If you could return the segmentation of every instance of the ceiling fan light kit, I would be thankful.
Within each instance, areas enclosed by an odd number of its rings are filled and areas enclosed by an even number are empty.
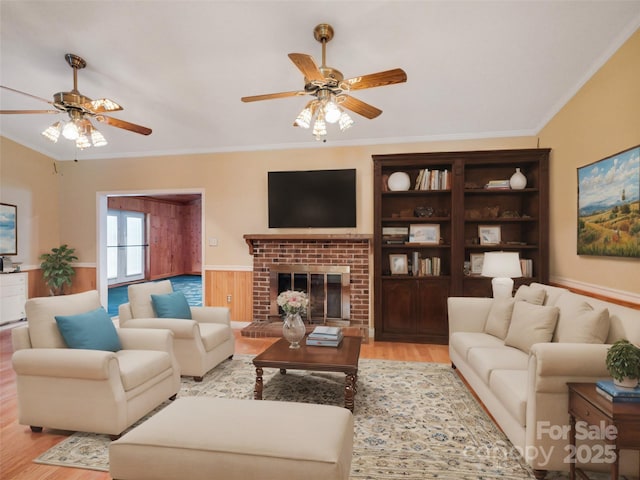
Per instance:
[[[399,68],[367,75],[345,79],[340,71],[326,65],[326,45],[334,36],[334,29],[329,24],[318,24],[314,30],[314,38],[322,44],[322,63],[319,68],[310,55],[294,53],[288,55],[291,60],[302,73],[305,81],[304,90],[250,96],[240,98],[244,102],[250,102],[295,96],[309,95],[316,97],[308,103],[298,115],[293,124],[306,129],[313,127],[312,132],[317,140],[323,140],[327,134],[327,124],[337,124],[341,131],[345,131],[355,123],[346,110],[354,112],[369,119],[373,119],[381,114],[381,110],[349,95],[350,91],[406,82],[407,78],[406,73]]]
[[[58,92],[53,95],[53,102],[6,86],[0,87],[7,90],[46,102],[57,110],[0,110],[0,114],[37,114],[66,112],[70,119],[66,121],[57,121],[41,133],[48,140],[56,144],[61,134],[66,140],[75,141],[77,148],[81,149],[104,146],[108,143],[104,136],[93,126],[90,119],[92,117],[103,123],[144,135],[152,134],[152,129],[103,115],[106,112],[118,111],[123,109],[119,104],[107,98],[93,100],[81,94],[77,87],[77,74],[78,70],[86,67],[86,61],[77,55],[67,53],[64,58],[73,70],[73,89],[68,92]]]

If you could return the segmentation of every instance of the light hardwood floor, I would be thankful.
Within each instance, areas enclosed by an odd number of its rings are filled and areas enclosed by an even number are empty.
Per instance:
[[[11,364],[11,331],[6,329],[0,332],[0,480],[107,480],[111,478],[108,473],[71,468],[46,466],[35,464],[32,460],[69,435],[50,431],[46,429],[41,433],[32,433],[28,426],[17,425],[17,415],[15,377]],[[449,359],[447,345],[437,345],[383,342],[372,341],[362,346],[361,358],[449,363]],[[236,330],[236,354],[258,354],[274,341],[274,338],[258,339],[243,337]],[[43,399],[43,408],[46,408],[46,399]]]

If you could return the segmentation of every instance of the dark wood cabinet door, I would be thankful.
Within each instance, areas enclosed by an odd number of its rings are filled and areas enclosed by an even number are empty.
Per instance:
[[[416,333],[420,335],[425,335],[435,337],[442,337],[446,340],[448,333],[447,308],[447,299],[449,295],[449,288],[447,280],[434,278],[434,279],[417,280],[416,299],[415,306],[417,314],[416,317]]]
[[[405,279],[403,280],[385,279],[383,282],[382,295],[382,321],[383,333],[394,334],[410,334],[415,332],[415,318],[414,299],[416,290],[414,281]]]

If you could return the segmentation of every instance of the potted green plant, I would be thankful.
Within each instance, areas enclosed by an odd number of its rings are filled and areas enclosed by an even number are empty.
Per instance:
[[[638,384],[638,379],[640,376],[640,348],[639,348],[625,339],[617,340],[608,350],[606,357],[606,366],[616,385],[622,387],[635,388]]]
[[[46,283],[49,287],[52,295],[60,295],[64,294],[65,285],[71,285],[71,279],[75,272],[71,265],[72,261],[79,259],[74,254],[75,248],[69,248],[67,244],[64,244],[59,247],[51,249],[51,253],[44,253],[39,257],[42,262],[40,266],[43,272],[43,277]]]

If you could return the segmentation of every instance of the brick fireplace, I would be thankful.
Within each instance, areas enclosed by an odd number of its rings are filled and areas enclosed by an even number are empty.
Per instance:
[[[288,234],[244,235],[253,259],[253,322],[271,322],[278,307],[274,307],[273,280],[275,272],[281,272],[284,265],[286,270],[291,266],[314,272],[327,267],[348,272],[348,318],[337,323],[359,328],[364,333],[369,327],[369,265],[371,236],[355,234],[338,235],[332,234],[302,234],[298,235]]]

